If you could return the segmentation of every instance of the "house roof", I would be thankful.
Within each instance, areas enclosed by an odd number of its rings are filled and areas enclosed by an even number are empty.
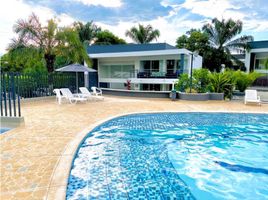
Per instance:
[[[267,48],[268,48],[268,40],[263,40],[265,41],[258,41],[248,42],[249,45],[251,49]]]
[[[166,43],[151,43],[149,44],[127,44],[109,45],[93,45],[88,47],[87,49],[87,53],[90,54],[111,53],[128,52],[151,51],[164,50],[168,50],[177,49],[177,48],[173,46]]]

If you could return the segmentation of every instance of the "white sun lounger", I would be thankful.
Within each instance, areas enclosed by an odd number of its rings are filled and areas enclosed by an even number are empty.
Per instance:
[[[62,94],[62,96],[68,100],[69,100],[70,103],[77,103],[77,101],[84,102],[88,99],[84,97],[79,95],[80,94],[74,94],[68,89],[70,88],[61,88],[60,90]]]
[[[104,97],[102,96],[95,95],[97,96],[91,94],[87,88],[85,87],[79,87],[79,89],[81,93],[81,96],[82,94],[84,98],[85,97],[90,100],[104,100]]]
[[[54,93],[56,94],[56,99],[59,104],[61,104],[62,100],[62,99],[66,98],[64,99],[68,99],[62,95],[61,94],[60,89],[54,89],[53,92]]]
[[[245,97],[244,102],[245,104],[250,103],[256,103],[260,105],[261,105],[261,103],[260,96],[257,95],[257,91],[255,90],[245,90]]]
[[[91,87],[92,92],[93,90],[92,94],[96,96],[102,96],[102,90],[99,88],[95,87]]]

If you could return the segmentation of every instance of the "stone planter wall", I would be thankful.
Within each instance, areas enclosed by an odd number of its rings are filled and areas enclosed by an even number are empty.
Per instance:
[[[209,100],[224,100],[224,93],[209,93]]]
[[[216,100],[224,100],[224,94],[222,93],[179,93],[178,98],[182,100],[199,101]]]

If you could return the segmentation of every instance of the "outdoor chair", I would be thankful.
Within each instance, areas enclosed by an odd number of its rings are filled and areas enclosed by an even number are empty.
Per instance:
[[[92,92],[93,90],[92,94],[96,96],[102,96],[102,90],[99,88],[95,87],[91,87]]]
[[[92,95],[86,87],[79,87],[79,89],[81,93],[82,96],[90,100],[104,100],[104,97],[102,96]]]
[[[245,90],[245,97],[244,102],[245,104],[250,103],[258,103],[256,104],[261,105],[261,103],[260,96],[257,95],[257,91],[255,90]]]
[[[84,102],[88,99],[78,94],[74,94],[68,89],[70,88],[61,88],[60,91],[61,92],[63,97],[67,99],[71,104],[73,103],[77,103],[77,101]]]
[[[63,98],[68,99],[62,95],[60,91],[60,89],[54,89],[53,92],[54,93],[56,94],[56,100],[60,105],[61,103]]]

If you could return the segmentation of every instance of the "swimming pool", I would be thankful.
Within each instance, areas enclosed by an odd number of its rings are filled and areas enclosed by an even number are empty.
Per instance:
[[[4,127],[0,127],[0,134],[1,134],[9,130],[10,130],[10,128]]]
[[[136,114],[119,117],[104,123],[90,132],[79,147],[73,162],[68,181],[66,199],[203,199],[268,199],[268,114],[239,114],[217,113],[156,113],[154,114]]]

